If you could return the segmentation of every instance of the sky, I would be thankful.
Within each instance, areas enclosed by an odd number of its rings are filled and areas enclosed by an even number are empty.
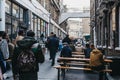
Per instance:
[[[68,8],[77,8],[82,9],[84,7],[90,7],[90,0],[63,0],[63,4],[66,5],[67,5]]]

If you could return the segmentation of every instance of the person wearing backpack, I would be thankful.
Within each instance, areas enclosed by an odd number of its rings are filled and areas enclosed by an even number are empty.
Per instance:
[[[38,76],[37,72],[39,71],[39,67],[38,63],[43,63],[45,59],[43,54],[42,51],[41,47],[34,38],[35,33],[32,31],[28,31],[27,33],[27,37],[23,38],[23,40],[21,40],[17,41],[17,45],[19,46],[15,47],[15,48],[12,60],[13,75],[15,79],[18,78],[20,79],[18,80],[38,80]]]

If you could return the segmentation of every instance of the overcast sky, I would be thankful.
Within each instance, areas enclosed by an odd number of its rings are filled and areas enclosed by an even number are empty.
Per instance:
[[[63,4],[66,5],[67,5],[68,8],[77,8],[82,9],[84,7],[90,7],[90,0],[63,0]]]

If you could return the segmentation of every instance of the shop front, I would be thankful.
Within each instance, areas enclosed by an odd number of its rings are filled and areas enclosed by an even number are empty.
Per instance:
[[[31,26],[33,31],[35,32],[35,35],[36,39],[39,39],[41,34],[43,34],[45,37],[47,35],[48,37],[48,23],[33,13],[32,16],[33,16],[32,21],[33,25]]]
[[[26,32],[28,25],[28,17],[27,13],[28,15],[28,10],[22,6],[18,4],[16,4],[16,3],[9,0],[6,0],[5,3],[6,4],[5,7],[5,31],[7,32],[11,39],[15,39],[16,35],[17,37],[17,32],[21,29],[25,30]]]

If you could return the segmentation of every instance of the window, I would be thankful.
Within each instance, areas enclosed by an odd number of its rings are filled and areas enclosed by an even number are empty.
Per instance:
[[[12,9],[13,13],[13,16],[17,18],[19,18],[19,6],[18,6],[15,4],[13,4],[13,11]]]
[[[23,21],[23,10],[24,9],[20,8],[20,21]]]
[[[5,11],[7,13],[11,14],[11,2],[8,0],[6,0]]]
[[[112,14],[116,12],[112,12],[110,15],[110,20],[109,18],[110,22],[109,32],[110,40],[109,38],[110,41],[109,46],[111,46],[112,48],[113,44],[113,36],[112,27],[114,26],[113,19],[114,18],[115,18],[116,17]],[[116,19],[114,19],[114,20],[115,20]]]
[[[41,33],[44,33],[44,24],[42,19],[41,22]]]
[[[40,19],[38,17],[38,29],[37,32],[39,38],[40,36]]]

